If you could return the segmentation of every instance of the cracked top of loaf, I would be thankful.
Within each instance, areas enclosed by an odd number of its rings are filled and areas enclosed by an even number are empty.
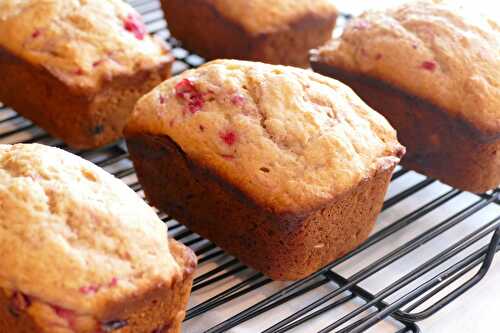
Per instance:
[[[31,64],[43,67],[64,83],[74,89],[97,91],[105,81],[117,76],[125,76],[133,74],[140,70],[153,68],[172,59],[168,47],[163,41],[149,36],[141,17],[132,7],[120,0],[2,0],[0,4],[0,47]]]
[[[36,144],[0,145],[0,264],[0,286],[18,307],[32,305],[26,310],[38,313],[37,318],[46,321],[38,325],[45,327],[59,323],[84,324],[68,318],[91,318],[112,315],[113,305],[122,306],[121,302],[132,301],[144,293],[163,287],[168,288],[181,273],[181,269],[170,253],[166,226],[157,216],[153,209],[138,197],[136,193],[123,183],[95,165],[76,156],[58,149]]]
[[[201,0],[212,6],[222,16],[242,26],[244,30],[252,34],[268,33],[285,29],[294,24],[314,18],[322,18],[326,20],[336,17],[337,11],[332,0],[276,0],[272,1],[266,0]]]
[[[371,109],[355,95],[351,89],[337,81],[306,70],[296,68],[233,60],[217,60],[166,81],[140,100],[135,109],[126,130],[127,137],[139,134],[164,135],[170,137],[191,159],[213,171],[220,177],[234,186],[254,202],[278,213],[295,213],[308,212],[330,203],[333,198],[354,188],[364,179],[369,179],[379,169],[395,166],[405,149],[396,140],[396,132],[382,116]]]
[[[341,37],[333,40],[323,47],[313,53],[313,61],[317,60],[347,71],[366,75],[386,82],[411,94],[424,99],[444,109],[453,116],[459,117],[488,135],[500,138],[500,25],[498,20],[478,12],[474,2],[430,0],[428,1],[414,1],[380,11],[368,11],[350,22]]]

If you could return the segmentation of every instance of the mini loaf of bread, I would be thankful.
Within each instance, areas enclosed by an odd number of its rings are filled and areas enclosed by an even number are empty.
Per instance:
[[[337,11],[331,0],[254,0],[250,1],[242,0],[161,0],[168,24],[169,29],[176,38],[180,39],[185,47],[208,59],[227,58],[259,61],[276,64],[291,65],[305,67],[309,67],[308,54],[310,49],[320,46],[330,38],[336,21]]]
[[[384,118],[369,108],[347,87],[336,81],[303,69],[242,61],[228,60],[213,62],[166,81],[139,101],[125,131],[128,147],[141,183],[150,202],[251,266],[275,279],[290,280],[306,276],[357,246],[366,239],[379,212],[393,170],[404,150],[396,138],[396,133]]]
[[[0,333],[124,333],[179,332],[191,286],[196,259],[191,250],[172,240],[167,240],[167,228],[148,205],[123,183],[89,162],[61,150],[40,145],[0,145],[0,267]]]
[[[317,71],[340,80],[352,87],[368,104],[385,116],[397,130],[402,143],[407,147],[408,153],[403,160],[404,165],[461,189],[480,192],[496,187],[500,184],[500,27],[499,22],[477,12],[475,5],[465,7],[465,2],[435,0],[412,2],[382,11],[370,11],[351,21],[340,38],[331,41],[312,54],[312,67]]]
[[[74,147],[89,148],[107,144],[120,138],[128,116],[138,98],[169,76],[172,58],[165,43],[149,36],[139,14],[121,0],[52,0],[48,1],[28,0],[2,0],[0,7],[0,101],[14,108],[17,112],[30,119],[53,135],[59,137]]]

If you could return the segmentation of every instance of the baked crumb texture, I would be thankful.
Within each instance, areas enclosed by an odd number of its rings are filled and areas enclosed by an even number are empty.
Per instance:
[[[12,333],[36,333],[179,332],[191,286],[196,259],[193,253],[181,244],[167,239],[167,229],[151,208],[123,183],[89,162],[58,149],[35,144],[27,145],[0,145],[0,260],[4,269],[0,271],[0,331]]]
[[[368,234],[379,211],[392,170],[405,150],[396,140],[396,133],[384,118],[369,108],[347,87],[336,81],[302,69],[242,61],[222,60],[213,62],[166,81],[140,100],[125,131],[130,152],[140,180],[150,201],[195,231],[212,240],[248,264],[276,279],[295,279],[305,276],[362,242]]]
[[[226,58],[251,60],[277,64],[305,67],[309,66],[308,57],[308,51],[326,42],[331,36],[337,17],[337,11],[331,0],[307,0],[303,1],[289,0],[271,1],[263,0],[245,1],[223,0],[162,0],[162,4],[168,24],[169,29],[174,36],[181,41],[185,47],[208,59]]]
[[[381,11],[369,11],[350,21],[342,36],[332,40],[312,53],[312,66],[316,71],[336,78],[347,84],[371,106],[385,116],[397,130],[402,143],[408,148],[408,153],[402,161],[403,165],[439,179],[453,186],[469,191],[482,192],[498,186],[500,182],[500,59],[500,27],[497,21],[487,15],[479,13],[472,3],[449,1],[415,1]]]
[[[88,148],[99,146],[113,141],[119,138],[128,116],[138,98],[170,75],[170,67],[173,59],[165,42],[148,35],[141,16],[131,7],[120,0],[86,0],[23,1],[7,0],[0,2],[0,75],[7,78],[0,87],[0,100],[53,134],[75,147]]]

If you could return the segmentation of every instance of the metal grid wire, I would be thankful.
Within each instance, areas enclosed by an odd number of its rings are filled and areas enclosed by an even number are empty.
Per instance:
[[[360,247],[304,280],[286,284],[272,281],[226,254],[214,244],[193,233],[164,214],[159,214],[169,227],[170,236],[191,247],[199,258],[199,271],[194,281],[192,299],[185,321],[185,331],[223,332],[250,324],[251,331],[274,332],[296,331],[343,332],[362,332],[376,325],[384,325],[387,332],[421,332],[416,322],[429,317],[473,286],[485,276],[500,245],[500,193],[498,189],[482,195],[464,193],[407,170],[398,169],[394,174],[382,214],[387,222],[377,226],[376,232]],[[0,106],[0,143],[36,142],[63,148],[94,162],[124,181],[143,196],[123,142],[90,151],[72,150],[8,108]],[[131,0],[131,4],[143,14],[150,32],[168,41],[177,60],[173,70],[175,74],[200,65],[204,60],[182,48],[180,43],[170,36],[158,2],[149,0]],[[447,234],[458,227],[461,231],[462,239],[447,239]],[[339,21],[340,27],[350,16],[344,14]],[[272,326],[261,327],[263,322],[273,322]],[[396,206],[405,214],[392,212]],[[396,278],[393,274],[394,270],[401,272]]]

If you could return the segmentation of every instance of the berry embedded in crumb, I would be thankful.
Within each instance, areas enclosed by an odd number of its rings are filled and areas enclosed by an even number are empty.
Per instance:
[[[117,286],[118,284],[118,279],[117,277],[113,277],[108,285],[109,288],[112,288]]]
[[[138,15],[134,13],[130,13],[126,18],[123,23],[125,29],[130,32],[133,33],[136,38],[140,40],[143,40],[147,32],[146,27],[142,20],[142,18]]]
[[[236,106],[240,106],[244,105],[245,99],[244,97],[238,94],[234,94],[231,98],[231,103]]]
[[[175,85],[175,93],[177,97],[186,100],[188,103],[187,107],[189,111],[193,114],[199,111],[203,108],[204,102],[203,96],[197,89],[191,80],[187,79],[183,79]]]
[[[35,29],[37,30],[34,30],[31,36],[33,37],[31,38],[36,38],[40,36],[41,34],[41,30],[39,29]]]
[[[222,154],[221,157],[227,160],[232,160],[236,157],[233,155],[232,155]]]
[[[84,72],[81,68],[77,68],[79,69],[74,70],[74,74],[78,76],[80,76],[84,74]]]
[[[159,96],[159,102],[160,104],[164,104],[166,100],[164,96],[161,94]]]
[[[202,125],[199,125],[199,128],[202,133],[205,129],[206,128]]]
[[[70,327],[73,327],[75,323],[76,317],[75,312],[71,310],[60,307],[56,305],[52,305],[52,307],[57,316],[61,317],[62,318],[67,322]]]
[[[82,287],[79,289],[79,292],[86,295],[93,294],[97,293],[99,291],[100,287],[96,285],[92,285],[88,286]]]
[[[90,286],[86,286],[82,287],[79,289],[80,293],[88,295],[89,294],[93,294],[98,293],[102,286],[96,285],[88,285]],[[105,287],[112,288],[117,286],[118,284],[118,279],[117,277],[113,277],[107,285],[105,285]]]
[[[103,59],[99,60],[98,60],[94,62],[93,63],[92,65],[94,68],[102,64],[104,61]]]
[[[381,57],[383,57],[381,53],[377,53],[375,57],[375,60],[379,60],[383,58]]]
[[[204,102],[204,101],[201,95],[197,96],[193,96],[190,101],[188,105],[189,107],[189,111],[194,114],[202,109]]]
[[[226,144],[230,146],[234,145],[237,140],[237,136],[235,132],[233,131],[224,131],[226,132],[221,132],[219,135],[220,137]]]
[[[430,71],[434,71],[437,67],[437,63],[434,61],[423,61],[421,65],[422,68],[427,70]]]
[[[360,30],[364,30],[370,27],[370,23],[368,21],[364,20],[356,20],[353,26],[355,29]]]
[[[188,79],[183,79],[176,84],[175,88],[176,96],[180,98],[188,99],[193,92],[198,93],[198,92],[192,81]]]

